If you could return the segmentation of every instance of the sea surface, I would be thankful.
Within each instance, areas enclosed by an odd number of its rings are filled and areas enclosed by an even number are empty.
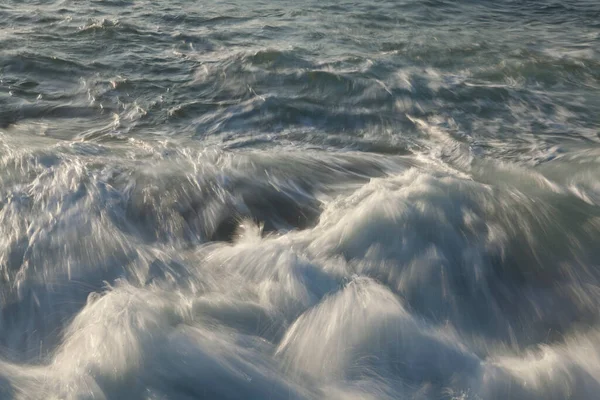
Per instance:
[[[103,0],[3,0],[0,4],[0,400],[366,399],[467,400],[509,399],[592,400],[600,395],[600,0],[303,0]]]

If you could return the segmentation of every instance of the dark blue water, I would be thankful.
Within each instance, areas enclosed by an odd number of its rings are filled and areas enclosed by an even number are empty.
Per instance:
[[[482,1],[402,0],[361,1],[144,1],[8,0],[0,4],[0,399],[457,399],[596,399],[600,386],[600,1]]]

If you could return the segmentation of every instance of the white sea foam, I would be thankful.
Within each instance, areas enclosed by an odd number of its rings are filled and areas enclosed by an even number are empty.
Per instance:
[[[353,155],[324,157],[317,163],[308,153],[263,157],[180,151],[159,152],[161,160],[177,158],[179,167],[148,172],[143,163],[128,161],[95,170],[80,153],[66,147],[51,169],[42,171],[31,183],[15,186],[0,211],[3,233],[3,274],[13,289],[2,293],[5,304],[0,334],[10,360],[0,363],[0,393],[7,398],[135,398],[146,399],[239,398],[241,392],[251,398],[541,398],[587,398],[597,390],[600,367],[594,347],[600,344],[594,331],[576,333],[572,327],[588,323],[598,307],[597,274],[590,266],[596,254],[590,234],[600,229],[591,209],[577,214],[564,199],[575,197],[562,180],[481,163],[471,170],[482,176],[503,176],[503,185],[484,185],[451,170],[432,172],[402,158],[381,162]],[[276,199],[289,207],[315,202],[320,215],[298,230],[290,218],[263,212]],[[209,233],[231,215],[228,241],[202,244]],[[235,190],[246,185],[264,196],[262,203]],[[40,157],[43,152],[24,156],[14,152],[3,163],[14,166],[16,157]],[[346,190],[335,189],[332,173],[349,183]],[[388,171],[380,177],[364,181],[365,171]],[[364,169],[359,173],[345,169],[348,160]],[[565,239],[558,230],[567,228],[570,233]],[[289,229],[274,228],[288,220]],[[588,196],[587,207],[595,207],[595,202]],[[294,180],[286,171],[294,167]]]

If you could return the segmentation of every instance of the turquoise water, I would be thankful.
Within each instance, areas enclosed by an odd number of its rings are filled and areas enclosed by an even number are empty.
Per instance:
[[[600,3],[596,1],[327,1],[141,1],[11,0],[0,5],[0,399],[595,399],[600,389],[600,174]]]

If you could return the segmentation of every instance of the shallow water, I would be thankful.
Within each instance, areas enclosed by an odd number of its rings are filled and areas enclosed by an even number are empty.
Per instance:
[[[0,7],[0,399],[594,399],[600,390],[600,116],[600,3],[593,1],[335,1],[143,1],[7,0]]]

